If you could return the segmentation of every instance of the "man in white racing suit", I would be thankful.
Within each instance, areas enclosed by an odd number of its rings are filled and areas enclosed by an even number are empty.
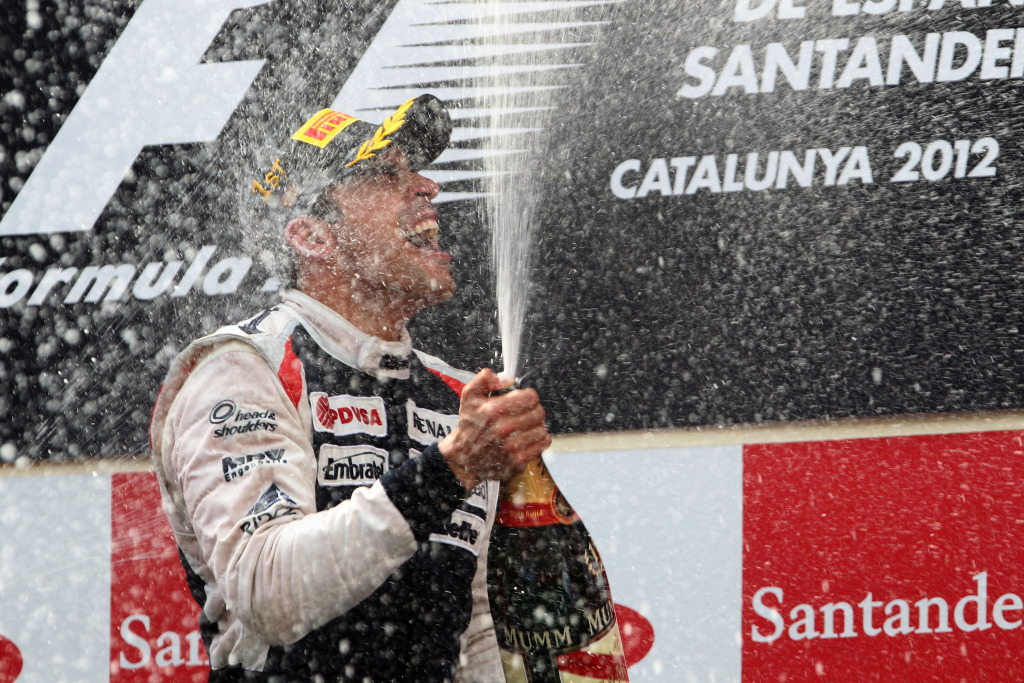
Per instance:
[[[279,305],[192,343],[172,364],[154,410],[151,438],[155,469],[191,591],[201,606],[200,628],[211,660],[210,681],[502,681],[503,677],[486,594],[486,550],[496,503],[497,483],[514,475],[550,444],[541,404],[532,389],[496,394],[509,383],[487,369],[473,376],[412,348],[405,324],[417,311],[451,297],[450,257],[438,248],[437,214],[431,205],[438,186],[417,172],[436,158],[448,143],[452,124],[437,98],[425,95],[407,102],[378,127],[326,109],[309,120],[254,175],[252,198],[256,221],[278,221],[295,258],[294,287],[284,290]]]

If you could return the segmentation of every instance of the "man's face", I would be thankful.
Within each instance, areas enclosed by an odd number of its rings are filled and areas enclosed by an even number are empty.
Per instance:
[[[328,191],[327,198],[333,202],[340,214],[331,227],[337,239],[335,253],[339,263],[344,263],[357,274],[361,291],[369,290],[387,298],[424,307],[448,300],[454,292],[455,285],[450,273],[450,255],[438,249],[438,215],[430,202],[438,193],[438,184],[410,170],[407,158],[400,149],[393,147],[370,162],[364,170],[340,182]]]

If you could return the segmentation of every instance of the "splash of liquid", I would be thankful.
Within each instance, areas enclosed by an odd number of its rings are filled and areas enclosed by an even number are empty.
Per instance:
[[[526,319],[532,251],[538,227],[530,200],[536,196],[536,189],[531,181],[523,179],[525,168],[504,171],[493,176],[487,207],[492,233],[492,255],[494,284],[498,315],[498,327],[501,341],[503,372],[511,378],[519,378],[522,341]],[[521,157],[518,166],[525,166]]]
[[[536,211],[545,185],[544,164],[552,147],[551,128],[559,109],[559,93],[569,87],[579,68],[580,51],[596,43],[596,34],[603,23],[585,16],[586,9],[615,1],[537,3],[537,10],[524,12],[523,5],[490,0],[478,0],[479,20],[484,35],[482,64],[489,66],[487,78],[478,78],[476,100],[487,128],[482,146],[486,176],[486,214],[491,233],[492,268],[504,375],[517,379],[522,376],[524,338],[530,294],[530,276],[540,224]]]

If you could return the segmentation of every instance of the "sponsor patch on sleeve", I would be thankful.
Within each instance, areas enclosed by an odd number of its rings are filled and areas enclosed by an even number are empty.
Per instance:
[[[305,142],[323,149],[338,134],[350,125],[359,120],[346,114],[329,109],[323,109],[307,121],[293,134],[292,139]]]
[[[261,496],[254,506],[246,514],[246,518],[242,520],[240,527],[244,533],[252,534],[259,528],[278,518],[296,515],[298,508],[297,503],[275,483],[272,483]]]
[[[325,444],[320,447],[318,458],[318,483],[322,486],[356,486],[371,485],[380,479],[389,468],[388,452],[382,449],[366,445],[344,446]]]
[[[383,398],[376,396],[360,396],[342,395],[330,396],[322,392],[311,392],[309,396],[312,409],[312,422],[315,430],[340,435],[363,433],[382,437],[387,435],[387,413]]]
[[[225,481],[229,482],[242,476],[247,472],[260,466],[287,462],[284,456],[284,449],[270,449],[263,452],[236,457],[222,457],[222,463]]]
[[[485,521],[478,516],[461,510],[456,510],[442,532],[430,534],[429,540],[461,547],[473,553],[474,556],[479,556],[483,543],[485,527]]]
[[[252,409],[244,408],[239,408],[235,402],[229,399],[223,399],[212,408],[209,417],[210,424],[214,425],[213,438],[223,438],[246,433],[262,431],[277,431],[276,414],[272,411],[257,408]]]
[[[428,445],[440,441],[454,429],[458,422],[458,415],[443,414],[418,406],[411,399],[407,402],[408,434],[409,438],[423,444]]]

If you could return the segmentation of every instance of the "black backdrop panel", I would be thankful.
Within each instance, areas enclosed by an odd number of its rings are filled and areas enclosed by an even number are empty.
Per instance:
[[[733,3],[632,1],[591,10],[607,23],[570,88],[551,96],[560,108],[532,163],[541,181],[535,202],[541,231],[529,280],[533,291],[524,369],[545,400],[553,431],[567,432],[1022,407],[1021,280],[1021,79],[1024,39],[1015,32],[1023,11],[1009,3],[904,3],[908,10],[844,15],[859,3],[806,2],[803,18],[735,20]],[[204,57],[210,61],[268,60],[216,142],[146,147],[91,231],[0,237],[6,304],[0,313],[0,458],[113,455],[145,451],[149,411],[168,359],[192,337],[266,306],[259,250],[231,210],[236,171],[253,151],[237,141],[256,141],[291,125],[295,109],[311,112],[332,102],[395,4],[275,2],[234,12]],[[24,2],[3,10],[0,167],[4,213],[136,9],[132,2],[82,2],[34,9]],[[441,204],[443,246],[452,252],[460,291],[452,302],[418,316],[412,328],[420,347],[469,369],[495,363],[498,350],[482,204],[477,200]],[[217,247],[191,294],[65,304],[74,282],[54,284],[52,296],[31,300],[47,270],[181,260],[186,270],[207,246]],[[893,48],[926,55],[933,43],[938,77],[918,77],[908,66],[890,73]],[[765,63],[784,52],[794,67],[767,88]],[[256,257],[253,268],[234,287],[229,258]],[[223,295],[201,288],[219,263]],[[34,278],[23,297],[18,292],[18,269]],[[310,74],[307,65],[327,58],[332,68]],[[800,70],[802,42],[810,68]]]

